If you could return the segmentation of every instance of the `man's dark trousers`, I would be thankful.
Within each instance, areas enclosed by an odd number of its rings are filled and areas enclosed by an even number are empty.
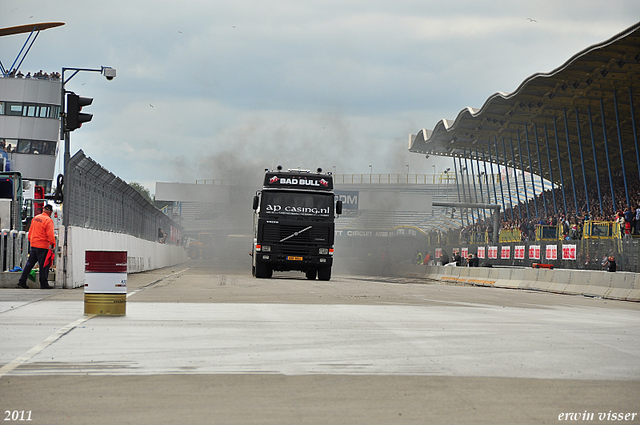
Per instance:
[[[45,262],[49,249],[45,248],[38,248],[32,247],[26,264],[22,274],[19,280],[19,284],[26,284],[27,279],[31,271],[38,261],[39,267],[39,276],[40,286],[44,287],[48,286],[48,277],[49,267],[44,267]]]

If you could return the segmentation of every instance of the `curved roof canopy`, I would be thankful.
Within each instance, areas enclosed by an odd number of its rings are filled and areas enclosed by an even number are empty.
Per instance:
[[[466,108],[460,112],[454,121],[440,120],[432,131],[423,129],[410,138],[409,152],[455,157],[461,156],[502,164],[532,172],[560,184],[559,168],[566,179],[570,176],[570,166],[580,179],[593,180],[595,168],[607,174],[607,161],[609,157],[618,159],[610,161],[611,173],[615,175],[622,169],[623,157],[627,175],[637,176],[638,170],[636,151],[639,121],[637,117],[640,104],[640,22],[606,41],[592,46],[576,54],[564,64],[550,73],[537,73],[528,78],[512,94],[497,93],[489,97],[480,109]],[[511,154],[510,142],[514,144],[514,155]],[[503,139],[507,147],[503,148]]]
[[[7,69],[0,60],[0,71],[3,76],[10,76],[13,70],[17,73],[21,65],[38,36],[40,31],[61,26],[65,24],[62,22],[49,22],[45,23],[35,23],[3,28],[0,28],[0,37],[5,36],[18,34],[29,33],[28,37],[13,63]]]
[[[64,25],[64,22],[50,22],[46,23],[42,23],[28,24],[17,26],[2,28],[0,28],[0,36],[13,35],[15,34],[30,33],[34,31],[39,31]]]

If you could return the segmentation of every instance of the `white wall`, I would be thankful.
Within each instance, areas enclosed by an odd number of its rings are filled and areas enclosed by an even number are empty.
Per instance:
[[[129,235],[75,227],[69,227],[68,246],[67,286],[64,283],[62,259],[58,258],[55,287],[75,288],[84,286],[85,251],[90,250],[119,251],[127,251],[128,263],[128,273],[140,272],[169,266],[182,263],[187,261],[187,253],[182,246],[171,245],[139,239]],[[61,227],[59,241],[62,246],[64,239],[64,228]],[[56,251],[61,255],[61,250]]]

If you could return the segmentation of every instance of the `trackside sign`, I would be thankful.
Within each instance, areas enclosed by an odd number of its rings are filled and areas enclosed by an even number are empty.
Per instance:
[[[333,183],[332,178],[325,176],[315,176],[312,174],[294,174],[288,173],[284,174],[272,173],[265,173],[264,188],[288,188],[318,190],[333,190]]]

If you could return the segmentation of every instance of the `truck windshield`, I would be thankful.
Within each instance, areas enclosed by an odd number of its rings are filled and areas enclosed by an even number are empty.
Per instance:
[[[333,194],[327,193],[280,192],[270,191],[262,191],[261,209],[261,216],[297,216],[325,218],[331,217],[334,197]]]

